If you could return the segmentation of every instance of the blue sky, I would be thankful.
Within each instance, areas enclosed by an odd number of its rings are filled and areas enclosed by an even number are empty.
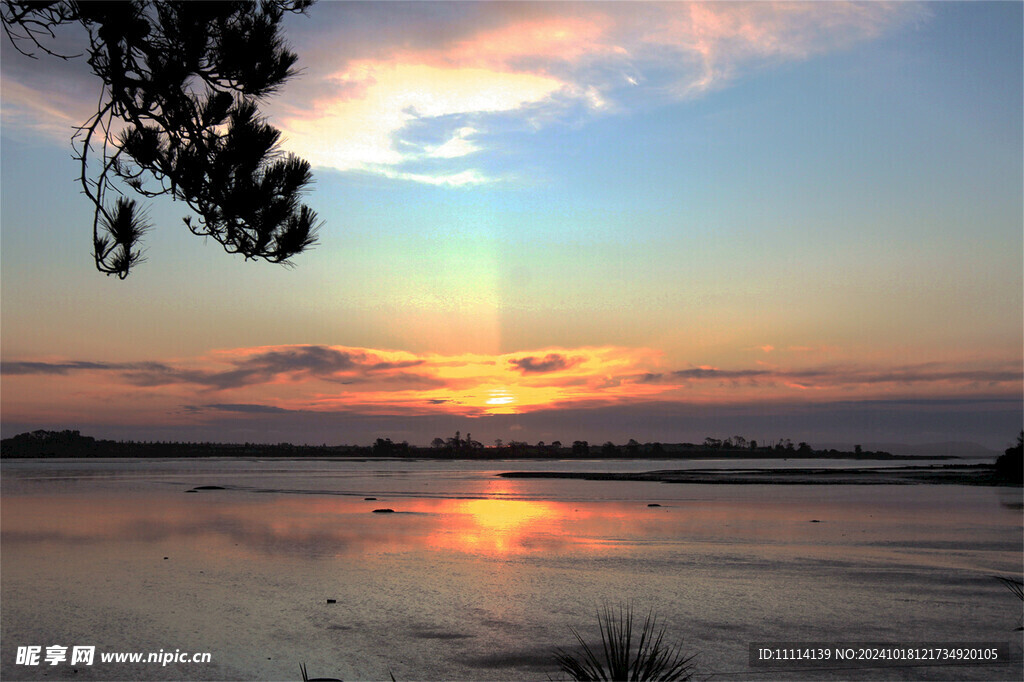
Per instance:
[[[321,3],[285,25],[303,71],[264,107],[291,150],[313,161],[316,185],[306,199],[325,221],[319,245],[288,269],[234,259],[183,229],[184,204],[154,202],[146,262],[123,283],[94,272],[89,254],[89,204],[77,193],[69,127],[87,117],[99,87],[82,62],[29,61],[2,45],[2,328],[4,436],[29,428],[78,428],[97,435],[361,443],[383,435],[427,444],[439,429],[470,431],[485,439],[700,440],[703,436],[918,442],[964,439],[1004,448],[1020,427],[1022,349],[1022,5],[1018,3],[667,3]],[[225,387],[215,376],[256,366],[245,385]],[[167,371],[142,379],[125,363],[160,363]],[[345,360],[324,365],[311,348]]]

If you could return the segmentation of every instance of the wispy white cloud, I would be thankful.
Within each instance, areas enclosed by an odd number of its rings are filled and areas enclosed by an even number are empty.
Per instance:
[[[419,173],[399,171],[389,168],[369,169],[390,179],[407,180],[437,186],[461,187],[486,184],[493,181],[475,168],[453,173]]]
[[[471,185],[496,180],[482,169],[481,152],[494,151],[492,133],[511,115],[540,126],[552,123],[572,104],[585,113],[614,112],[650,97],[691,98],[728,85],[749,70],[781,61],[802,59],[871,39],[922,11],[905,3],[830,3],[713,2],[705,3],[546,4],[515,12],[505,10],[475,29],[462,23],[457,30],[424,23],[421,39],[386,49],[376,45],[373,57],[332,55],[323,49],[315,50],[318,62],[310,66],[331,96],[292,105],[278,120],[287,137],[286,146],[318,166],[345,171],[367,171],[388,177],[438,185]],[[445,122],[439,138],[428,144],[409,140],[407,130],[426,121]],[[330,6],[317,8],[330,22]],[[437,22],[451,21],[450,15],[440,13]],[[445,161],[423,169],[423,161]],[[337,59],[336,69],[324,64]]]
[[[919,8],[904,3],[806,2],[785,3],[767,2],[724,2],[720,3],[684,3],[666,15],[663,22],[644,33],[640,41],[641,49],[649,54],[662,49],[661,61],[673,62],[682,68],[669,87],[677,96],[690,97],[727,85],[747,69],[774,62],[804,59],[814,55],[842,49],[858,42],[874,38],[890,27],[919,12]]]
[[[404,168],[413,162],[429,159],[461,159],[481,149],[472,137],[479,129],[469,125],[454,125],[440,143],[425,144],[403,137],[402,133],[418,121],[463,116],[475,116],[521,110],[541,102],[568,87],[562,80],[541,74],[502,72],[481,68],[457,68],[395,59],[381,62],[367,60],[350,63],[347,69],[330,76],[341,95],[331,100],[316,103],[311,111],[282,118],[280,122],[287,139],[286,146],[316,165],[345,171],[352,170],[372,171],[390,177],[452,185],[471,184],[484,180],[479,171],[449,169],[431,174],[415,172]]]
[[[0,116],[5,126],[33,132],[51,138],[67,141],[75,131],[75,127],[82,124],[88,114],[82,106],[80,116],[76,118],[76,109],[70,109],[50,94],[27,86],[11,78],[4,78],[0,87]]]

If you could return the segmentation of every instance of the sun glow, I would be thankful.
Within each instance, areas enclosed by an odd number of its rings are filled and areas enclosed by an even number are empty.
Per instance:
[[[504,388],[489,391],[491,396],[485,401],[485,405],[496,407],[513,406],[517,401],[516,397]],[[506,410],[491,410],[496,413]]]

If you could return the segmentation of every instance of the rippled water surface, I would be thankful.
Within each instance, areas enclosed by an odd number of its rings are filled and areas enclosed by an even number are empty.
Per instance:
[[[892,486],[689,485],[635,482],[497,478],[496,473],[513,470],[626,471],[751,465],[746,463],[640,461],[600,462],[267,461],[213,460],[4,461],[2,472],[2,678],[6,679],[298,679],[301,661],[313,676],[365,679],[542,679],[557,675],[550,651],[573,643],[570,625],[586,635],[596,631],[595,610],[605,603],[655,609],[673,637],[698,654],[699,672],[726,679],[789,679],[796,673],[764,674],[746,667],[750,641],[1008,641],[1019,655],[1021,603],[991,575],[1020,576],[1023,555],[1021,489],[936,485]],[[18,645],[95,645],[98,651],[209,651],[213,663],[25,666],[14,661]],[[804,677],[828,679],[1015,679],[1021,672],[1019,660],[1003,668],[926,668],[806,673]]]

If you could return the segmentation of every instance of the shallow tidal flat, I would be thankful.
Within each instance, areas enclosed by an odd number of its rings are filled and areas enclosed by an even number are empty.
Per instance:
[[[350,679],[537,680],[558,677],[551,650],[574,645],[570,626],[592,639],[597,633],[596,611],[604,604],[632,603],[641,613],[652,607],[687,651],[697,652],[698,674],[724,679],[1017,679],[1021,669],[1020,603],[993,575],[1019,576],[1024,543],[1020,489],[972,485],[812,485],[721,482],[672,485],[633,476],[658,471],[665,461],[326,461],[193,459],[185,460],[7,460],[0,465],[2,679],[297,680],[302,662],[311,676]],[[942,642],[965,641],[1009,642],[1016,659],[994,666],[760,672],[748,667],[748,644],[753,641]],[[30,668],[14,662],[17,645],[95,645],[98,651],[209,651],[210,664],[105,664]],[[498,475],[512,471],[572,474],[570,478],[516,478]],[[585,480],[588,469],[632,476],[626,480]],[[703,477],[712,463],[695,463]]]
[[[659,470],[646,472],[556,471],[521,471],[505,472],[499,475],[508,478],[560,478],[590,480],[642,481],[665,483],[759,485],[783,484],[794,485],[897,485],[926,484],[997,485],[1001,483],[988,466],[966,465],[934,465],[930,466],[899,466],[872,468],[828,468],[698,469]]]

